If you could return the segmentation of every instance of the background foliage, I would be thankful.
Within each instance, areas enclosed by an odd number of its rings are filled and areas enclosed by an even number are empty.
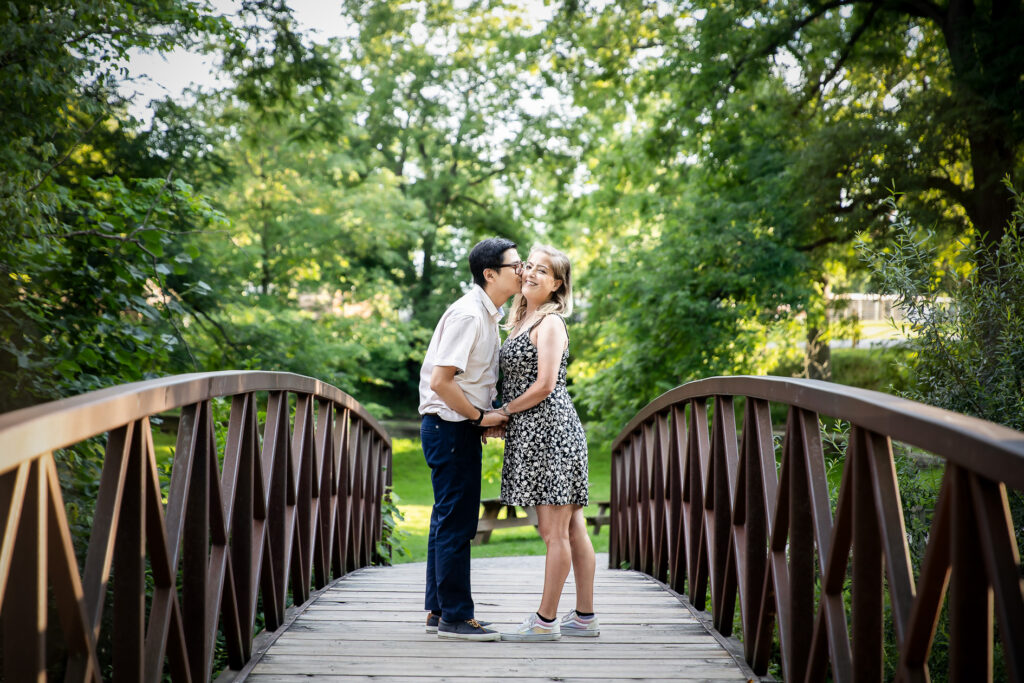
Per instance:
[[[241,0],[225,13],[203,0],[58,0],[0,4],[0,412],[148,377],[200,370],[257,368],[313,375],[346,390],[379,416],[414,417],[418,368],[434,322],[469,282],[464,256],[478,239],[498,233],[518,241],[523,257],[534,241],[552,242],[572,255],[578,305],[572,333],[571,388],[589,429],[596,475],[605,477],[607,443],[639,408],[670,387],[707,375],[770,372],[848,381],[1024,428],[1024,277],[1019,190],[1024,176],[1024,23],[1021,1],[889,0],[681,2],[677,0],[342,0],[333,38],[319,38],[300,29],[286,0]],[[152,119],[135,120],[120,89],[133,50],[168,52],[180,46],[214,56],[220,81],[152,104]],[[909,314],[903,347],[830,352],[832,341],[856,334],[855,325],[836,323],[837,294],[892,291]],[[69,512],[84,539],[101,451],[88,444],[62,456]],[[401,441],[410,495],[402,511],[422,526],[430,503],[412,442]],[[935,489],[913,463],[899,459],[905,509],[927,514]],[[917,553],[927,527],[908,524]],[[1018,494],[1010,501],[1018,521],[1024,509]]]
[[[835,325],[835,295],[881,285],[880,265],[859,259],[858,244],[880,255],[907,241],[905,224],[930,230],[916,258],[946,272],[923,292],[929,297],[948,295],[958,278],[974,278],[981,288],[1015,265],[999,254],[1022,173],[1022,13],[979,6],[958,34],[950,27],[958,3],[805,2],[697,4],[660,1],[607,2],[341,2],[330,39],[301,31],[286,1],[246,0],[224,13],[200,1],[148,3],[66,0],[45,7],[13,2],[0,9],[0,124],[6,143],[0,153],[0,382],[0,409],[6,410],[111,384],[182,371],[261,367],[313,375],[340,386],[382,415],[414,416],[417,372],[427,338],[441,310],[467,286],[466,250],[484,235],[507,234],[526,248],[540,239],[566,248],[574,260],[579,306],[573,330],[572,390],[598,444],[608,439],[642,405],[671,386],[709,374],[788,372],[829,379],[833,370],[829,344],[852,331]],[[166,51],[180,45],[216,56],[221,81],[153,104],[152,119],[134,121],[118,88],[131,50]],[[957,348],[986,377],[1011,377],[999,368],[1016,363],[1013,309],[996,302],[987,343],[1004,339],[1006,352],[983,363],[976,349]],[[946,380],[915,351],[907,367],[927,401]],[[985,379],[978,392],[1002,391]]]

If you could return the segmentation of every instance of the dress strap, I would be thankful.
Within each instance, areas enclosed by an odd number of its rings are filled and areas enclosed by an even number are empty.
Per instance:
[[[568,330],[567,325],[563,317],[559,315],[552,313],[548,313],[542,316],[529,327],[526,332],[527,334],[530,332],[546,318],[550,315],[555,315],[562,323],[565,328],[566,334],[568,338]]]

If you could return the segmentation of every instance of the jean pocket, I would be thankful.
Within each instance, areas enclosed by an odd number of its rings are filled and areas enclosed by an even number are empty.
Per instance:
[[[427,464],[433,467],[443,463],[455,449],[455,436],[452,430],[435,422],[433,423],[424,423],[421,427],[421,443]]]

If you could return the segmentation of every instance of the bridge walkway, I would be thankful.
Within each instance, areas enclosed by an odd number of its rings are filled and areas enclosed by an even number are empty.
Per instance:
[[[421,563],[365,568],[349,574],[325,589],[241,675],[254,683],[293,683],[299,681],[571,681],[746,681],[757,678],[727,641],[709,631],[690,604],[644,573],[607,569],[607,555],[597,556],[596,599],[602,631],[598,639],[564,637],[559,642],[535,643],[445,641],[424,633],[422,599],[425,565]],[[492,621],[499,630],[510,630],[537,605],[543,573],[544,557],[504,557],[473,560],[473,578],[477,618]],[[559,612],[570,610],[574,603],[574,584],[570,573]]]

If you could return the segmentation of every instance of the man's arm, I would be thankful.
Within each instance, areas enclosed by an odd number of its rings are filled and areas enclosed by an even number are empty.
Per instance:
[[[438,365],[431,370],[430,387],[451,409],[470,420],[476,420],[480,414],[480,410],[473,406],[455,380],[457,368],[453,366],[442,366]],[[485,412],[481,426],[488,427],[502,424],[508,419],[499,414]]]

